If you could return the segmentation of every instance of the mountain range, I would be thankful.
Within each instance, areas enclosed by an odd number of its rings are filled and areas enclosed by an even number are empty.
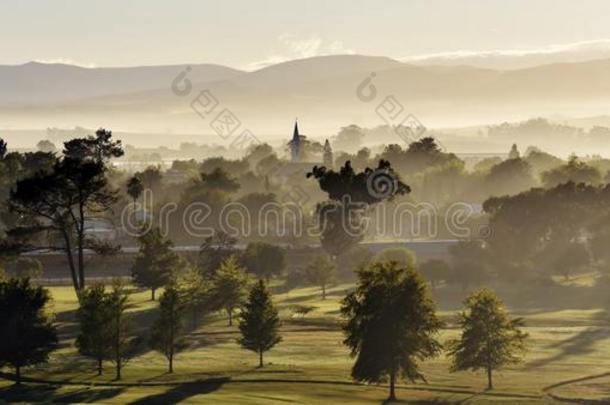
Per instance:
[[[522,119],[537,116],[581,117],[606,114],[610,101],[610,58],[574,63],[557,63],[519,69],[505,70],[465,66],[414,65],[385,57],[354,55],[335,55],[288,61],[251,72],[210,64],[113,68],[86,68],[62,64],[29,63],[15,66],[0,66],[0,128],[92,127],[106,127],[124,130],[164,133],[198,133],[205,140],[227,141],[216,136],[210,122],[226,107],[241,123],[239,131],[248,128],[260,138],[285,136],[290,133],[293,121],[298,116],[303,132],[316,136],[326,136],[336,133],[339,127],[353,123],[368,126],[398,123],[411,113],[426,127],[454,127]],[[190,107],[203,89],[210,92],[218,103],[214,111],[203,118]],[[181,90],[186,82],[176,79],[182,71],[193,86],[188,94],[172,91],[172,84],[175,80]]]

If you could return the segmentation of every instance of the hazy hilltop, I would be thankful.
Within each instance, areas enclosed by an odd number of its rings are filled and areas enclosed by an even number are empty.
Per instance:
[[[0,105],[8,106],[15,105],[28,105],[53,104],[73,101],[97,96],[122,94],[159,88],[170,82],[183,66],[156,66],[88,68],[64,64],[51,64],[31,62],[22,65],[8,66],[0,66]],[[190,76],[195,81],[224,80],[239,76],[242,72],[228,67],[210,64],[190,65],[191,69]]]
[[[537,116],[557,116],[565,118],[604,115],[610,100],[610,59],[573,63],[550,64],[516,70],[501,70],[462,66],[417,66],[388,58],[356,55],[318,56],[277,64],[250,73],[218,65],[192,65],[187,77],[193,84],[193,91],[187,96],[177,96],[171,90],[171,82],[187,65],[122,68],[84,68],[66,65],[31,63],[19,66],[0,66],[0,127],[21,128],[72,127],[76,125],[87,127],[103,126],[120,130],[165,133],[197,133],[202,135],[202,142],[221,141],[209,126],[217,111],[228,108],[237,116],[243,127],[250,129],[261,139],[286,136],[295,117],[301,120],[303,133],[315,136],[328,136],[336,133],[339,127],[353,123],[365,126],[385,124],[378,107],[387,96],[394,96],[403,109],[396,120],[389,122],[395,124],[411,112],[427,127],[453,127],[521,120]],[[191,101],[204,89],[209,89],[219,102],[218,110],[204,120],[191,109]],[[374,87],[375,97],[369,101],[356,95],[361,84],[361,91],[368,92]],[[362,82],[374,75],[370,83]]]

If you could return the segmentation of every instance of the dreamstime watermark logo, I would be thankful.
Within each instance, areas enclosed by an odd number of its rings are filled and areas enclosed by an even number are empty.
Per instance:
[[[393,94],[389,94],[379,101],[374,109],[375,113],[382,119],[395,134],[407,144],[409,144],[423,137],[426,131],[425,126],[412,114],[407,112],[404,106]],[[378,99],[378,89],[372,82],[378,75],[374,71],[361,81],[356,88],[356,97],[361,101],[365,103],[369,103]]]
[[[394,174],[386,170],[381,169],[377,169],[368,176],[366,186],[367,184],[367,192],[373,197],[379,200],[383,200],[394,196],[398,190],[398,180]]]
[[[427,202],[414,203],[410,202],[382,202],[371,205],[360,202],[353,202],[349,196],[322,206],[314,213],[304,211],[302,205],[293,203],[287,198],[285,202],[268,202],[254,209],[235,201],[216,207],[203,202],[196,202],[183,206],[171,202],[154,209],[153,193],[147,188],[138,203],[126,205],[121,214],[121,232],[129,236],[138,237],[157,225],[165,237],[172,232],[183,233],[194,238],[205,238],[211,236],[218,230],[237,238],[255,238],[278,237],[295,238],[308,237],[317,239],[329,230],[354,237],[365,235],[372,239],[385,238],[404,239],[408,238],[433,239],[442,234],[458,238],[489,238],[493,235],[488,225],[481,225],[471,222],[478,214],[471,204],[456,202],[442,208]],[[393,187],[393,181],[384,174],[371,184],[379,195],[385,195],[389,187]]]

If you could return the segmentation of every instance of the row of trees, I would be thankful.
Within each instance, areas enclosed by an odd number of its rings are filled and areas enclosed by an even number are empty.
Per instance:
[[[443,344],[436,337],[444,324],[438,317],[426,283],[414,267],[401,265],[395,261],[376,262],[359,270],[357,287],[342,300],[341,311],[345,342],[355,359],[351,374],[355,380],[367,382],[389,382],[390,399],[395,399],[395,387],[398,380],[405,378],[410,380],[425,379],[420,367],[421,361],[439,354],[445,346],[452,359],[451,371],[483,369],[487,373],[488,389],[493,388],[493,370],[518,362],[525,348],[526,333],[522,332],[523,319],[511,319],[498,298],[491,290],[484,288],[474,291],[464,302],[464,308],[457,316],[462,335]],[[19,383],[22,367],[47,361],[49,354],[57,345],[57,332],[45,310],[50,296],[44,288],[31,286],[28,280],[11,279],[0,283],[0,330],[6,338],[0,344],[0,365],[14,366]],[[142,350],[144,340],[133,332],[130,315],[126,311],[129,307],[128,293],[124,285],[116,282],[110,291],[98,284],[82,291],[78,318],[81,329],[75,343],[80,353],[96,361],[98,374],[102,373],[102,361],[111,360],[115,365],[117,379],[121,379],[121,369]],[[281,341],[279,316],[265,281],[260,280],[251,287],[247,301],[241,306],[238,344],[258,354],[259,366],[263,367],[263,354]],[[186,319],[191,296],[187,288],[178,284],[168,284],[160,298],[158,315],[150,328],[148,346],[164,355],[168,361],[168,371],[173,372],[175,355],[188,347]]]
[[[135,333],[130,316],[126,311],[129,307],[128,295],[124,285],[116,283],[108,293],[102,285],[91,286],[83,292],[78,313],[80,332],[76,342],[79,353],[96,361],[98,375],[102,375],[103,361],[110,360],[114,363],[116,380],[121,379],[121,371],[125,365],[145,347],[149,347],[161,353],[168,360],[168,373],[174,372],[174,357],[180,352],[188,348],[187,331],[187,316],[190,303],[188,290],[175,283],[166,286],[160,299],[158,316],[150,327],[148,343]],[[238,341],[243,348],[256,352],[259,356],[259,366],[263,367],[263,354],[282,340],[279,334],[280,319],[265,282],[260,279],[250,290],[248,298],[241,307],[239,328],[242,336]]]

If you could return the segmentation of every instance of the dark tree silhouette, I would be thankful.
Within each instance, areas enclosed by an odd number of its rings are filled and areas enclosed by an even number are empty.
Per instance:
[[[99,130],[96,137],[79,138],[65,143],[64,157],[56,159],[50,171],[38,171],[31,176],[17,182],[10,194],[9,209],[20,217],[17,223],[7,231],[8,238],[16,245],[20,245],[22,250],[45,248],[63,251],[67,258],[74,288],[79,293],[85,286],[85,262],[83,252],[85,248],[96,248],[97,244],[90,242],[92,238],[87,238],[85,226],[87,221],[108,211],[116,201],[116,193],[109,188],[106,176],[106,161],[112,157],[122,156],[121,142],[113,142],[109,131]]]
[[[142,193],[144,188],[142,182],[138,177],[134,176],[129,179],[126,186],[127,194],[132,198],[134,206],[134,212],[135,210],[136,202]]]
[[[9,365],[15,369],[17,385],[21,383],[21,371],[23,367],[46,362],[51,351],[56,347],[57,341],[56,330],[48,316],[45,312],[45,308],[49,301],[50,297],[47,290],[41,287],[35,287],[30,285],[29,279],[11,279],[0,283],[0,366]]]
[[[112,344],[111,337],[112,317],[109,298],[102,283],[86,288],[81,294],[80,306],[76,315],[80,325],[80,333],[76,340],[76,345],[80,354],[94,359],[97,363],[97,371],[100,376],[103,371],[103,361],[109,359],[112,355]]]
[[[370,205],[393,199],[396,195],[403,195],[410,192],[410,187],[402,182],[391,166],[390,161],[380,160],[376,169],[367,168],[363,171],[356,173],[348,160],[338,172],[323,167],[314,166],[311,172],[307,174],[307,178],[312,177],[317,180],[321,189],[327,193],[330,200],[326,202],[318,204],[317,210],[322,232],[321,239],[322,246],[332,256],[336,256],[359,242],[363,236],[363,217]]]

